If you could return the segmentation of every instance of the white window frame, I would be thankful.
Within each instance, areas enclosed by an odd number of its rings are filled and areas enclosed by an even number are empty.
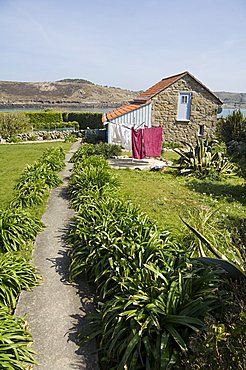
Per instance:
[[[192,93],[188,91],[180,91],[178,97],[177,115],[176,120],[180,122],[188,122],[190,121],[191,107],[191,103]],[[182,104],[186,104],[187,108],[186,118],[180,117],[182,113]]]

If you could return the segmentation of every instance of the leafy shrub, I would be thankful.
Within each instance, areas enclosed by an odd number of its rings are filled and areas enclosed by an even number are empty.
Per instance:
[[[22,174],[16,186],[15,187],[16,190],[20,191],[23,187],[25,188],[29,184],[31,188],[31,183],[36,183],[43,182],[44,188],[46,187],[51,188],[55,187],[59,185],[61,181],[58,176],[56,172],[52,169],[48,163],[48,162],[43,161],[41,162],[36,162],[32,165],[28,165]],[[53,165],[56,166],[55,162]]]
[[[32,126],[29,121],[30,120],[26,117],[25,113],[17,112],[13,113],[7,112],[0,112],[0,135],[4,138],[13,138],[17,136],[18,134],[26,132],[31,131]]]
[[[17,143],[21,142],[21,140],[18,136],[14,135],[10,136],[6,138],[6,142],[11,143]]]
[[[29,290],[38,284],[38,277],[35,272],[35,269],[31,263],[25,260],[26,259],[13,253],[8,252],[0,256],[0,306],[3,304],[9,308],[10,312],[16,307],[17,299],[22,289]]]
[[[34,141],[38,140],[38,136],[34,134],[27,137],[28,142],[29,141]]]
[[[121,153],[121,148],[119,145],[115,144],[101,143],[99,143],[94,145],[92,144],[83,144],[76,152],[71,159],[71,162],[75,162],[85,157],[91,156],[94,155],[98,155],[102,156],[106,159],[113,158],[111,157],[119,156]]]
[[[88,325],[80,336],[81,346],[88,339],[96,338],[99,348],[100,362],[101,368],[114,369],[170,369],[192,360],[191,336],[198,339],[198,347],[210,356],[205,364],[213,364],[212,368],[216,368],[216,360],[220,366],[219,357],[223,352],[225,368],[229,368],[228,364],[244,364],[245,356],[241,355],[237,340],[245,342],[245,323],[242,309],[230,323],[239,325],[233,331],[225,318],[223,309],[233,301],[230,290],[223,282],[225,276],[217,265],[208,266],[199,260],[193,258],[194,246],[184,248],[172,239],[169,233],[160,229],[143,213],[139,209],[120,197],[113,186],[93,188],[93,177],[97,180],[95,173],[105,162],[94,155],[94,149],[88,144],[75,159],[73,185],[75,190],[73,194],[72,201],[78,212],[68,234],[68,240],[71,245],[70,278],[75,279],[86,274],[89,280],[97,285],[98,312],[88,317]],[[207,241],[201,233],[191,227],[196,238],[201,241],[199,245],[201,251],[215,253],[218,260],[221,256],[221,251],[216,249],[216,244]],[[227,338],[228,332],[231,338],[228,343],[229,351],[221,351],[213,355],[220,347],[206,326],[209,317],[212,321],[215,338]],[[211,222],[212,215],[206,215],[206,220],[201,219],[200,225],[208,232],[213,230]],[[240,257],[237,250],[225,245],[225,252],[238,263]],[[204,364],[202,353],[194,352],[195,364]],[[86,166],[96,169],[92,176],[86,176]],[[85,170],[81,184],[80,174]],[[243,275],[238,266],[233,266]],[[206,345],[207,353],[202,346]],[[108,171],[107,165],[103,170]],[[219,235],[220,243],[223,238]],[[196,359],[200,357],[200,363]]]
[[[188,150],[174,149],[175,152],[181,156],[178,161],[179,165],[178,168],[181,174],[188,175],[193,175],[200,178],[205,178],[220,179],[221,176],[229,175],[233,174],[235,167],[225,156],[223,152],[213,151],[213,142],[207,142],[209,141],[197,137],[196,141],[196,145],[194,147],[192,144],[186,143]]]
[[[233,140],[236,141],[241,141],[246,142],[246,120],[240,110],[234,110],[231,114],[224,118],[220,118],[218,121],[217,128],[217,134],[221,140],[227,143]]]
[[[50,169],[51,169],[54,171],[61,171],[65,166],[64,159],[65,161],[65,155],[64,151],[61,147],[59,148],[51,148],[46,150],[43,154],[40,160],[40,162],[41,162],[48,165]]]
[[[233,162],[234,162],[239,166],[240,170],[240,174],[246,179],[246,120],[240,110],[235,110],[232,114],[225,118],[221,118],[218,122],[217,127],[217,133],[218,137],[226,143],[228,152],[231,157]]]
[[[32,340],[31,334],[27,331],[26,322],[22,319],[12,315],[8,313],[8,308],[0,305],[0,336],[1,340],[0,351],[0,364],[2,369],[24,370],[27,368],[27,364],[37,364],[33,357],[33,353],[30,348]]]
[[[245,349],[246,343],[246,292],[245,285],[232,282],[227,288],[231,296],[225,307],[223,316],[216,319],[210,316],[206,318],[206,331],[202,331],[195,333],[191,336],[188,344],[189,348],[189,355],[185,358],[181,358],[177,370],[181,369],[186,370],[194,370],[198,369],[202,370],[213,369],[223,370],[227,369],[244,370],[246,367],[246,353]]]
[[[11,207],[22,208],[30,208],[34,206],[35,205],[39,205],[43,203],[44,197],[47,194],[48,190],[48,186],[44,184],[43,180],[38,180],[40,181],[35,180],[37,181],[29,181],[27,184],[25,183],[18,184],[18,189],[16,188],[15,196],[13,200],[11,202]]]
[[[78,138],[75,134],[71,134],[67,136],[66,136],[64,140],[64,142],[69,142],[73,143],[77,141],[78,139]]]
[[[0,211],[0,250],[3,252],[13,251],[17,251],[24,246],[29,242],[34,241],[36,236],[38,232],[42,230],[42,223],[38,219],[31,217],[29,213],[21,209],[15,208],[11,208]]]

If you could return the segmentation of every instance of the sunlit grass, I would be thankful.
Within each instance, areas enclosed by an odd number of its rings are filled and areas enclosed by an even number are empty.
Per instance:
[[[55,147],[62,147],[66,152],[70,147],[72,143],[55,142],[49,143],[24,144],[4,145],[0,145],[0,208],[6,208],[9,202],[13,196],[13,190],[16,183],[27,164],[32,164],[34,161],[39,159],[44,151],[48,148]],[[41,206],[40,211],[41,213],[44,207]]]
[[[119,191],[136,204],[161,226],[172,231],[178,236],[182,236],[184,226],[179,216],[185,218],[189,212],[195,209],[202,210],[218,209],[218,212],[222,218],[229,218],[233,219],[246,217],[246,211],[245,207],[246,201],[246,197],[244,183],[243,179],[238,177],[218,182],[213,182],[188,179],[185,177],[176,176],[171,172],[154,172],[126,170],[115,170],[121,185]]]

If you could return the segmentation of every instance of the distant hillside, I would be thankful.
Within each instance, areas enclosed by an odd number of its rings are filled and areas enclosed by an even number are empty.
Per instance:
[[[53,82],[26,82],[0,81],[0,108],[19,107],[41,107],[45,108],[54,107],[64,107],[68,106],[79,107],[114,107],[125,103],[131,100],[139,94],[139,92],[112,87],[98,85],[83,79],[64,79]],[[214,92],[224,102],[224,106],[232,108],[236,106],[238,108],[246,108],[246,93]]]
[[[246,93],[234,93],[221,91],[219,92],[215,92],[215,93],[223,102],[225,107],[232,108],[246,108]]]
[[[47,107],[58,106],[67,106],[110,107],[118,106],[134,98],[139,93],[114,87],[110,87],[98,85],[86,80],[80,79],[65,79],[54,82],[22,82],[0,81],[0,107],[19,106],[43,106]]]

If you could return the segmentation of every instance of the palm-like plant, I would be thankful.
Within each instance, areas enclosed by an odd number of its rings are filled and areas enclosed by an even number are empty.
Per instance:
[[[179,162],[179,169],[181,174],[190,175],[194,175],[201,178],[204,177],[211,176],[219,178],[220,176],[227,175],[231,175],[235,169],[235,166],[231,163],[229,161],[222,152],[213,152],[213,142],[197,137],[196,140],[196,145],[194,146],[188,143],[184,143],[188,150],[174,149],[175,152],[180,155]]]

